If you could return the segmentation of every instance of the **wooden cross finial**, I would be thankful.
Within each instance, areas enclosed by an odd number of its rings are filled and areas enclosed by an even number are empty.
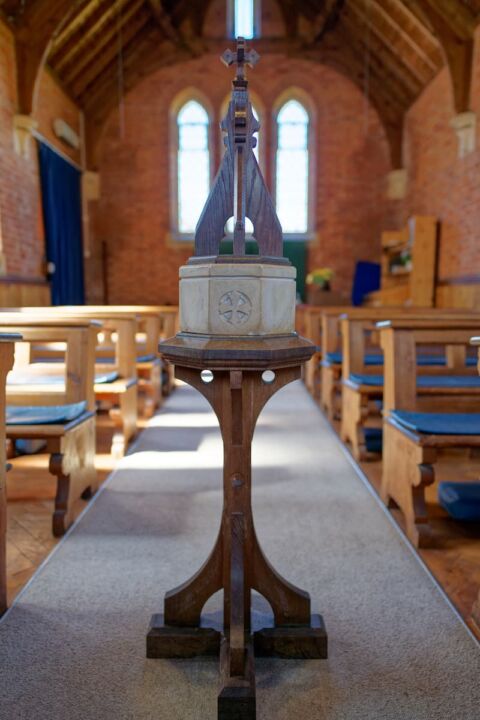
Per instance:
[[[252,48],[247,50],[245,40],[242,36],[237,39],[237,47],[236,52],[233,52],[229,49],[226,50],[221,57],[222,62],[228,67],[235,63],[237,64],[237,69],[236,80],[245,80],[245,65],[252,67],[256,65],[260,58],[259,54]]]

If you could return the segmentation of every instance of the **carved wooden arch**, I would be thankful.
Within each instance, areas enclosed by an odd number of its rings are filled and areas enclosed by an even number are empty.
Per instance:
[[[39,77],[46,60],[53,38],[75,12],[82,0],[37,0],[37,2],[26,4],[23,14],[15,32],[15,41],[17,72],[17,111],[21,114],[31,115],[35,107]]]
[[[445,0],[416,0],[412,8],[417,10],[418,17],[430,24],[442,47],[451,78],[454,107],[457,114],[471,110],[471,91],[474,45],[474,32],[477,22],[466,7],[457,2],[453,3]]]

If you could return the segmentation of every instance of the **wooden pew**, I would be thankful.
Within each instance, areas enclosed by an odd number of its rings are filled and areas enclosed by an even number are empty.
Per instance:
[[[428,320],[395,320],[383,324],[379,329],[384,356],[383,465],[381,496],[386,503],[393,501],[401,510],[405,519],[407,536],[415,546],[427,546],[430,540],[427,511],[425,500],[425,487],[435,482],[434,466],[439,452],[449,448],[468,448],[474,451],[480,447],[480,434],[471,434],[474,415],[470,421],[468,415],[459,415],[472,407],[471,397],[453,396],[443,402],[443,412],[429,412],[418,400],[416,352],[418,345],[440,343],[444,345],[459,348],[461,356],[480,320],[477,316],[472,319]],[[472,399],[478,405],[478,392]]]
[[[320,404],[330,421],[341,418],[342,396],[342,347],[341,318],[346,314],[351,318],[375,322],[379,320],[406,314],[413,315],[424,312],[424,308],[406,307],[380,307],[376,308],[356,307],[331,308],[323,309],[321,323],[321,333],[323,354],[321,365],[321,395]],[[369,366],[374,367],[379,364],[375,361],[381,353],[378,347],[368,358]]]
[[[94,365],[96,336],[100,326],[85,320],[77,321],[73,319],[51,319],[43,320],[34,316],[4,313],[0,315],[0,326],[3,331],[20,333],[23,341],[16,344],[15,361],[12,372],[7,379],[7,412],[6,435],[12,442],[21,439],[46,441],[46,452],[50,454],[49,470],[57,479],[57,489],[52,523],[53,535],[62,535],[74,520],[74,505],[80,497],[87,497],[97,489],[97,478],[94,465],[95,453],[95,424]],[[65,363],[31,375],[29,351],[32,345],[40,342],[61,342],[66,344]]]
[[[478,595],[478,596],[473,606],[472,611],[472,618],[480,630],[480,589]],[[477,369],[480,375],[480,337],[476,336],[471,339],[471,344],[478,347],[478,362]]]
[[[381,405],[383,397],[383,360],[381,347],[375,349],[380,356],[377,366],[366,365],[366,337],[368,333],[375,333],[375,322],[357,317],[344,316],[341,321],[343,357],[342,380],[342,406],[340,435],[343,441],[351,444],[354,457],[358,460],[370,459],[366,444],[366,433],[373,431],[366,429],[370,418],[380,415]],[[466,359],[465,348],[449,347],[442,354],[426,353],[419,353],[419,375],[424,376],[459,375],[466,376],[474,374],[473,368],[466,367]],[[415,323],[417,318],[432,318],[461,320],[466,317],[468,322],[472,322],[472,313],[448,312],[436,310],[422,311],[418,313],[405,313],[394,311],[391,317]],[[422,377],[419,395],[436,396],[440,399],[442,395],[449,394],[470,396],[475,393],[475,388],[471,387],[445,389],[443,384],[451,381],[443,380],[439,377],[437,386],[430,386],[430,380]]]
[[[14,356],[14,342],[21,340],[21,335],[8,333],[0,333],[0,340],[0,616],[7,610],[7,584],[6,561],[7,515],[6,476],[7,469],[6,458],[6,431],[5,427],[6,405],[6,382],[7,374],[13,366]]]
[[[116,338],[115,347],[115,358],[113,363],[96,363],[95,398],[101,403],[110,404],[109,415],[116,429],[112,440],[111,451],[113,458],[123,458],[129,442],[136,434],[138,417],[137,398],[136,344],[135,337],[137,321],[135,313],[116,312],[109,309],[104,311],[94,306],[82,306],[78,311],[77,306],[67,307],[17,309],[20,315],[27,314],[47,320],[55,319],[73,319],[81,321],[101,321],[101,331],[109,333]],[[53,372],[48,363],[37,363]],[[55,367],[59,363],[50,363]]]

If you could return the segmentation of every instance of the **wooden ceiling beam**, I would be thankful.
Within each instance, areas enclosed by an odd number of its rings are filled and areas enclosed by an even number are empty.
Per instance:
[[[392,5],[397,8],[398,12],[408,18],[419,30],[423,34],[425,39],[432,45],[436,45],[438,42],[430,27],[419,17],[418,13],[414,12],[405,0],[387,0],[387,6]],[[419,53],[424,52],[421,44],[418,44]],[[428,54],[424,53],[427,58],[429,58]]]
[[[156,22],[166,39],[170,39],[173,43],[180,44],[184,41],[183,40],[177,28],[175,28],[169,15],[164,8],[161,0],[147,0],[148,4],[149,5],[153,16]]]
[[[466,35],[466,29],[460,29],[460,23],[453,25],[447,17],[444,0],[415,0],[415,4],[428,19],[444,50],[451,77],[455,111],[459,113],[470,111],[472,70],[474,45],[473,28],[470,35]],[[455,2],[455,6],[459,6],[459,2]]]
[[[375,10],[382,18],[393,30],[412,50],[429,68],[431,72],[436,72],[438,68],[425,52],[419,43],[416,42],[409,33],[404,30],[393,18],[377,0],[369,0],[373,3]]]
[[[400,52],[392,47],[392,45],[372,20],[365,15],[355,0],[351,0],[349,7],[360,21],[360,26],[357,25],[356,32],[359,36],[368,23],[372,34],[377,40],[377,44],[375,48],[373,38],[370,38],[371,49],[379,55],[380,59],[384,59],[388,70],[411,92],[413,96],[417,95],[421,89],[431,77],[431,71],[426,77],[425,73],[419,73],[417,68],[413,67]],[[346,20],[347,15],[344,15],[343,20]],[[355,32],[355,28],[351,31]]]
[[[360,71],[376,77],[382,89],[382,94],[385,98],[389,98],[403,109],[409,106],[418,92],[418,88],[412,89],[406,86],[404,82],[394,75],[385,60],[385,53],[380,55],[372,43],[367,47],[365,35],[359,34],[353,20],[344,15],[339,29],[345,37],[345,44],[349,46],[357,61]],[[399,65],[395,65],[396,73]]]
[[[134,0],[127,7],[126,11],[122,13],[116,18],[116,22],[112,21],[105,27],[102,26],[102,30],[99,34],[90,36],[88,45],[82,46],[82,51],[79,57],[74,57],[71,63],[62,70],[64,71],[59,73],[66,85],[73,85],[86,69],[90,67],[95,58],[99,57],[103,51],[110,43],[115,38],[118,42],[119,35],[123,32],[123,28],[128,24],[138,11],[144,7],[143,0]]]
[[[374,108],[384,129],[389,147],[390,158],[393,169],[402,168],[403,120],[406,107],[400,103],[397,96],[386,90],[385,77],[379,77],[377,73],[370,68],[370,75],[368,79],[368,93],[365,97],[365,102]],[[366,87],[365,68],[358,56],[358,40],[354,49],[353,44],[349,44],[350,34],[342,24],[338,28],[338,33],[342,42],[341,46],[329,48],[325,43],[318,48],[310,48],[301,52],[301,57],[330,66],[353,82],[365,96]]]
[[[115,31],[109,34],[109,38],[103,42],[101,47],[97,49],[94,56],[90,58],[88,63],[81,72],[76,73],[74,80],[69,82],[74,97],[80,97],[91,84],[101,75],[105,68],[113,62],[117,65],[120,52],[123,58],[124,48],[138,37],[140,33],[150,21],[150,16],[146,7],[141,2],[136,4],[137,11],[126,17],[120,36]]]
[[[54,43],[52,50],[49,56],[49,63],[56,68],[57,72],[61,74],[64,67],[74,60],[75,56],[81,55],[82,48],[92,42],[91,38],[95,36],[106,27],[106,23],[112,20],[114,14],[118,13],[129,0],[118,0],[114,3],[110,0],[102,0],[97,6],[74,31],[64,43],[59,37],[59,44]]]
[[[455,33],[458,37],[467,40],[473,36],[477,23],[475,16],[468,8],[468,6],[457,0],[424,0],[423,5],[428,7],[436,13]]]

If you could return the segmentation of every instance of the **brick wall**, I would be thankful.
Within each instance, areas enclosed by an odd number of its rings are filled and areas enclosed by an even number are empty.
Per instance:
[[[178,267],[191,255],[191,247],[172,242],[170,235],[170,107],[179,94],[191,86],[201,93],[212,115],[212,131],[215,150],[220,146],[219,129],[220,109],[229,91],[229,74],[216,56],[197,59],[158,71],[146,78],[125,97],[123,123],[115,111],[107,122],[99,147],[102,194],[97,213],[96,238],[106,243],[108,263],[108,298],[110,302],[177,302]],[[378,118],[365,102],[362,95],[350,81],[329,68],[305,61],[266,54],[249,76],[252,93],[258,98],[264,121],[260,141],[267,149],[267,156],[272,162],[272,109],[286,88],[295,87],[308,99],[313,123],[314,237],[309,248],[309,267],[332,266],[336,273],[334,289],[349,290],[355,259],[378,259],[380,236],[388,208],[383,201],[385,177],[390,168],[387,144]],[[272,169],[269,162],[265,175],[271,181]]]
[[[473,275],[480,276],[480,242],[479,238],[480,216],[480,28],[477,28],[472,91],[471,109],[477,113],[477,150],[463,159],[458,158],[456,134],[449,124],[454,114],[452,90],[448,69],[444,68],[426,89],[407,114],[405,132],[404,158],[409,178],[408,196],[403,207],[402,221],[412,214],[427,214],[437,216],[441,222],[441,234],[439,264],[439,280],[444,281],[457,281]]]
[[[13,121],[16,110],[15,53],[12,33],[0,19],[0,227],[7,274],[28,278],[41,278],[43,273],[44,244],[40,202],[38,168],[36,152],[33,146],[30,158],[26,159],[19,156],[14,149]],[[37,107],[33,116],[39,123],[38,130],[54,144],[61,145],[52,132],[52,122],[55,117],[62,117],[78,131],[79,111],[56,83],[48,72],[43,72],[40,81]],[[62,145],[61,149],[77,159],[77,155]]]

